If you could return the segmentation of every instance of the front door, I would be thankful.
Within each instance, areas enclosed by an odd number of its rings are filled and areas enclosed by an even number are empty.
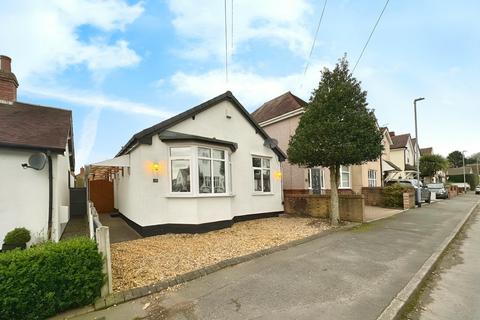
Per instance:
[[[315,194],[320,194],[321,192],[322,185],[321,184],[322,179],[321,178],[321,169],[319,168],[312,168],[311,170],[312,188],[312,192]]]

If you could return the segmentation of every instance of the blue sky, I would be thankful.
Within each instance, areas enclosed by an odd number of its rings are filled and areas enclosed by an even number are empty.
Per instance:
[[[73,110],[77,166],[113,157],[132,134],[229,89],[235,94],[248,110],[253,111],[264,102],[289,90],[307,100],[320,79],[320,69],[330,67],[345,53],[353,66],[384,4],[384,0],[358,1],[339,0],[328,2],[308,71],[304,76],[304,71],[323,1],[294,0],[274,1],[233,0],[233,37],[230,18],[232,0],[227,0],[228,8],[230,78],[227,84],[224,78],[224,38],[223,1],[152,1],[94,0],[30,2],[3,0],[0,20],[4,25],[0,34],[0,53],[13,58],[13,68],[20,82],[17,100]],[[477,17],[480,7],[478,1],[391,0],[379,25],[355,73],[367,91],[370,107],[374,108],[379,122],[397,133],[414,132],[412,100],[422,95],[427,99],[419,104],[419,137],[421,147],[433,146],[435,152],[445,155],[456,149],[466,149],[468,154],[480,151],[477,133],[480,95],[479,91],[480,21]]]

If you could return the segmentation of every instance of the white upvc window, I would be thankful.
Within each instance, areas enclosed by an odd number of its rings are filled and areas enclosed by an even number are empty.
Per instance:
[[[226,193],[226,154],[225,150],[217,149],[214,148],[198,147],[198,185],[199,189],[198,190],[200,194],[219,193]]]
[[[375,170],[368,170],[368,187],[376,187],[377,185],[377,171]]]
[[[271,193],[271,177],[270,158],[258,156],[252,156],[253,177],[254,189],[253,189],[255,193]]]
[[[171,193],[192,193],[191,186],[192,150],[191,147],[171,147],[170,150],[170,161]]]
[[[231,191],[231,164],[229,161],[229,154],[227,150],[219,148],[206,146],[193,146],[173,146],[169,148],[170,152],[170,187],[171,193],[176,195],[207,196],[224,195]]]
[[[348,166],[342,166],[344,165],[340,166],[340,188],[344,189],[348,189],[351,188],[351,176],[350,167]]]

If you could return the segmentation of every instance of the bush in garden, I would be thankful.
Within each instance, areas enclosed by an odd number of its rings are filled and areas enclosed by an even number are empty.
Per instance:
[[[7,244],[24,244],[30,241],[31,238],[30,231],[25,228],[16,228],[11,231],[7,233],[4,239],[4,243]]]
[[[103,261],[95,242],[85,237],[79,237],[57,243],[48,242],[25,250],[15,250],[0,254],[0,319],[43,319],[68,309],[93,303],[100,294],[100,290],[104,282],[105,277],[102,271]]]
[[[384,198],[384,206],[394,208],[403,208],[403,193],[408,192],[414,188],[412,187],[405,186],[397,183],[392,185],[391,185],[384,188],[383,192]]]

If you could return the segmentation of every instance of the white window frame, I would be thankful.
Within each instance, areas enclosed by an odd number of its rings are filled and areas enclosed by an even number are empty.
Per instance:
[[[227,160],[228,156],[228,152],[222,148],[202,146],[196,146],[196,162],[197,162],[196,166],[197,172],[196,176],[197,180],[197,186],[198,195],[202,196],[205,195],[224,195],[228,193],[228,186],[227,173],[229,162]],[[199,170],[199,160],[210,160],[210,169],[211,177],[210,181],[211,185],[211,193],[200,193],[200,187],[198,184],[200,178],[199,175],[200,171]],[[214,161],[220,161],[224,163],[225,188],[225,192],[219,193],[215,193],[214,188],[214,164],[213,166]],[[197,155],[200,148],[206,149],[210,149],[210,157],[204,157]],[[224,159],[218,159],[213,157],[213,151],[215,150],[224,152]]]
[[[377,187],[377,171],[373,169],[369,169],[368,172],[368,187]]]
[[[168,158],[169,193],[168,197],[219,197],[232,196],[232,180],[231,170],[229,170],[229,166],[231,166],[231,154],[230,149],[218,146],[199,144],[190,144],[168,144]],[[204,148],[220,150],[224,151],[225,159],[224,157],[225,165],[225,185],[226,193],[213,193],[213,184],[212,187],[212,193],[199,193],[199,175],[198,160],[203,158],[198,156],[198,148]],[[190,161],[190,192],[172,192],[172,160],[185,160],[188,158]],[[187,156],[171,156],[171,148],[185,148],[189,146],[191,153]],[[212,176],[213,181],[213,168],[211,168]],[[213,159],[217,161],[222,159]],[[213,161],[211,165],[213,166]]]
[[[189,145],[177,145],[173,146],[169,146],[168,149],[168,153],[169,159],[168,163],[169,177],[169,189],[171,194],[176,195],[192,195],[193,193],[194,188],[193,181],[193,172],[194,170],[192,164],[193,164],[192,157],[192,150],[196,149]],[[173,191],[172,177],[172,168],[173,170],[172,161],[174,161],[175,160],[188,160],[189,162],[190,174],[190,191],[188,192],[183,192]],[[171,149],[175,149],[176,148],[190,148],[190,155],[180,156],[172,156],[171,153]]]
[[[252,182],[252,190],[254,195],[269,195],[273,194],[272,165],[272,157],[252,154],[250,159],[251,163],[251,168],[252,168],[251,172]],[[270,171],[269,177],[270,187],[270,191],[263,191],[264,189],[263,174],[264,169]],[[255,190],[255,183],[254,174],[255,170],[260,170],[261,172],[261,191]],[[259,167],[254,167],[253,164],[253,158],[257,158],[261,159],[261,166]],[[263,160],[268,160],[270,164],[268,168],[263,166]]]
[[[339,189],[351,189],[352,182],[351,181],[351,166],[345,166],[341,165],[340,168],[340,182]],[[348,182],[348,186],[344,186],[343,183],[343,173],[348,173],[348,178],[349,176]],[[347,170],[344,170],[344,168],[347,168]]]

